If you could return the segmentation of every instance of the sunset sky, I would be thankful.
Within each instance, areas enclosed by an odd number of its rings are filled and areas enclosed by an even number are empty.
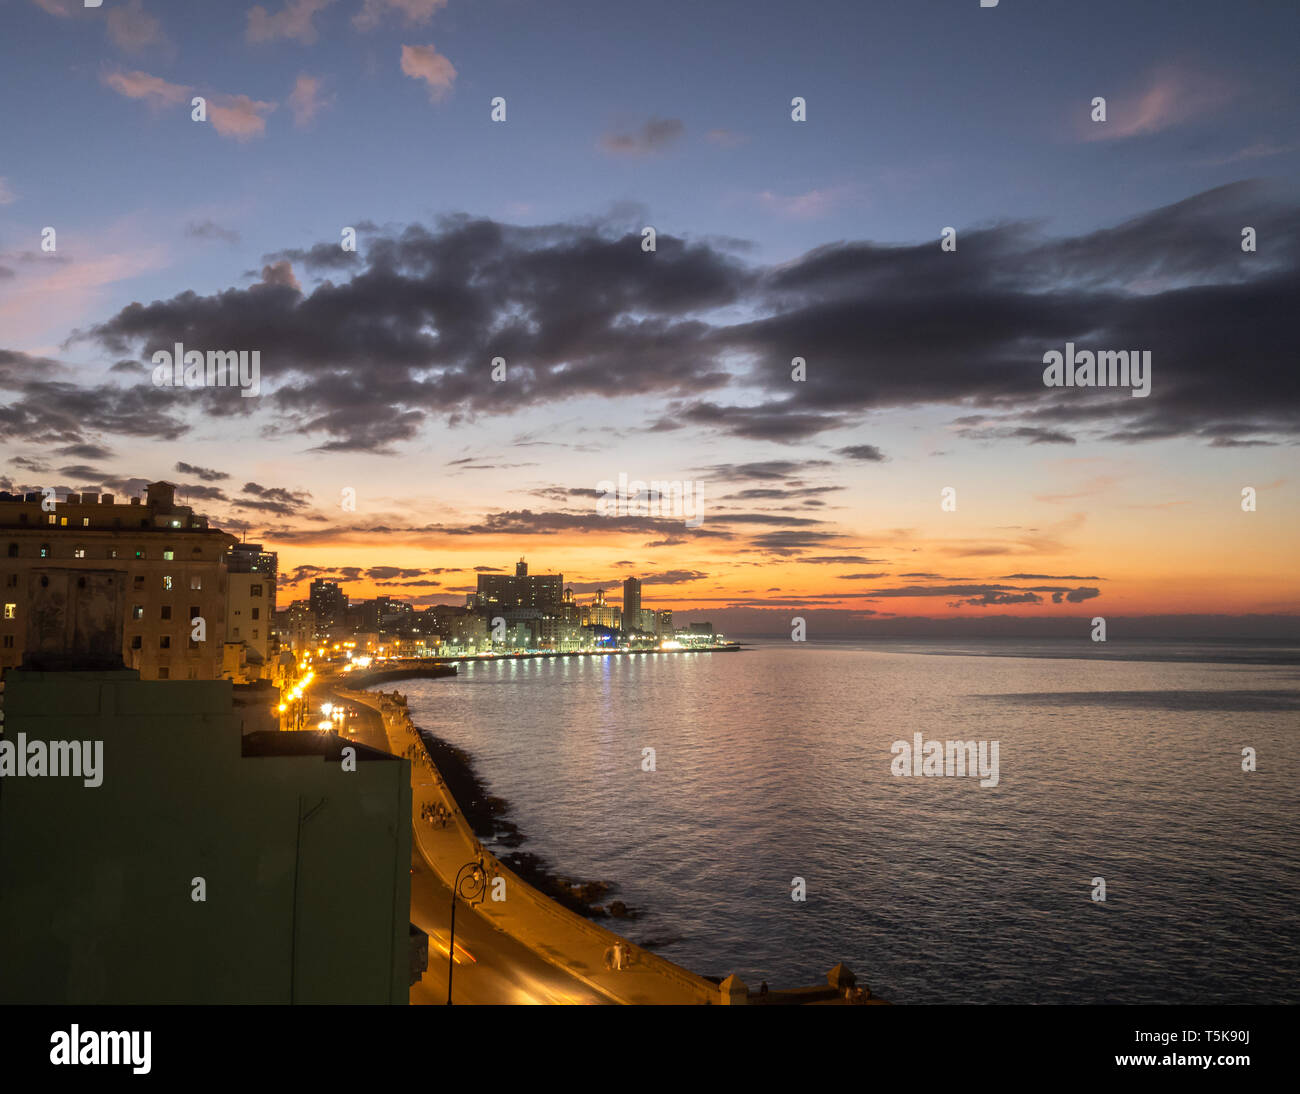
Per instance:
[[[677,2],[476,0],[270,0],[254,5],[152,0],[0,0],[0,489],[132,492],[163,478],[216,523],[280,552],[283,606],[318,576],[340,576],[354,599],[386,592],[421,604],[462,603],[479,567],[563,572],[581,600],[634,574],[645,582],[644,599],[740,633],[779,632],[802,614],[823,634],[864,633],[896,619],[961,617],[1008,629],[1007,617],[1296,616],[1300,611],[1296,302],[1300,299],[1300,139],[1296,4],[1016,2]],[[180,341],[187,349],[260,351],[262,394],[155,387],[150,357]],[[1152,393],[1043,386],[1043,353],[1066,346],[1152,352]],[[598,515],[596,484],[619,477],[700,483],[703,521]],[[1198,623],[1204,633],[1295,633],[1295,618]],[[190,120],[193,96],[207,99],[207,121]],[[344,227],[357,229],[356,253],[339,247]],[[1257,511],[1242,512],[1242,488],[1256,489]],[[806,99],[807,121],[791,120],[793,97]],[[807,380],[791,380],[793,357],[807,360]],[[1107,121],[1091,120],[1094,97],[1106,98]]]

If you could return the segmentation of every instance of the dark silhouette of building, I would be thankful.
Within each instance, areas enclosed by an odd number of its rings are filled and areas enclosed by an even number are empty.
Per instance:
[[[640,629],[641,621],[641,581],[634,577],[627,577],[623,584],[623,603],[622,618],[624,628],[629,631]]]
[[[332,627],[338,627],[345,622],[348,609],[348,598],[336,582],[318,578],[311,582],[309,596],[310,609],[315,618],[318,633],[324,633]]]

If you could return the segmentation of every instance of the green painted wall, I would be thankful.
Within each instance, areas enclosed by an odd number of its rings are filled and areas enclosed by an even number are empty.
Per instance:
[[[140,681],[132,671],[38,673],[9,670],[4,695],[6,739],[104,740],[103,785],[87,789],[78,778],[0,778],[0,1003],[406,1003],[407,997],[411,789],[408,760],[360,759],[353,774],[320,756],[244,757],[230,683],[222,681]],[[206,878],[207,902],[191,900],[191,878]]]

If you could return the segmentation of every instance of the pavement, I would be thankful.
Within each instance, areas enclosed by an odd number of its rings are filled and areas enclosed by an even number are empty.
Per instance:
[[[351,720],[357,739],[401,756],[414,744],[423,760],[412,764],[413,834],[412,920],[430,935],[430,970],[411,992],[411,1003],[446,1003],[446,948],[451,886],[459,869],[482,854],[489,876],[505,884],[489,884],[484,899],[471,909],[463,899],[457,906],[456,935],[458,961],[453,976],[455,1001],[492,1003],[547,1002],[692,1005],[721,1002],[717,985],[560,906],[517,876],[482,848],[434,765],[429,761],[407,712],[381,692],[359,692],[330,687],[339,698],[358,707],[362,713]],[[452,816],[445,826],[436,827],[421,818],[422,806],[441,804]],[[605,954],[620,941],[630,957],[622,970],[607,967]]]

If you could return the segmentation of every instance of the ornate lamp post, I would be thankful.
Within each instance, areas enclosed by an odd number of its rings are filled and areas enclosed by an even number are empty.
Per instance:
[[[464,864],[458,872],[452,888],[447,1005],[452,1005],[452,982],[455,959],[455,944],[454,936],[457,895],[461,896],[470,906],[482,900],[485,895],[488,879],[481,853],[476,861]]]

